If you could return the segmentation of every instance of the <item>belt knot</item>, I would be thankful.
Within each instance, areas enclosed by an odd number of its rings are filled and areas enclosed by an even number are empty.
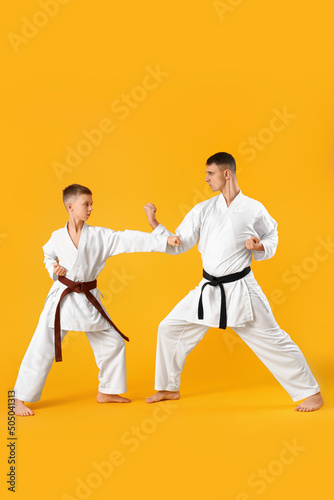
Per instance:
[[[59,276],[58,280],[67,287],[63,291],[59,299],[56,310],[54,326],[55,346],[55,361],[62,361],[61,340],[60,307],[60,303],[65,296],[73,292],[78,293],[84,293],[90,302],[110,324],[125,340],[129,341],[128,337],[123,334],[112,321],[99,302],[90,291],[91,290],[97,288],[97,279],[89,282],[75,282],[63,276]]]
[[[248,274],[251,270],[250,265],[240,272],[235,273],[227,275],[220,277],[216,277],[209,275],[203,268],[203,277],[208,280],[207,282],[202,285],[200,297],[198,307],[198,319],[204,319],[204,314],[202,297],[204,289],[207,285],[214,286],[219,286],[221,291],[221,305],[220,314],[219,329],[226,329],[227,323],[226,298],[223,283],[228,283],[240,280]]]

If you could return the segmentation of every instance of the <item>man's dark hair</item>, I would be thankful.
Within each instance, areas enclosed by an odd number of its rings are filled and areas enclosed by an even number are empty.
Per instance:
[[[229,168],[234,176],[236,175],[236,164],[235,160],[233,156],[225,152],[219,152],[209,157],[206,163],[208,165],[216,164],[220,169],[221,166],[225,166]]]
[[[92,193],[90,189],[84,186],[77,184],[72,184],[68,186],[63,190],[63,201],[66,208],[66,204],[70,198],[74,196],[76,197],[81,195],[84,194],[92,195]]]

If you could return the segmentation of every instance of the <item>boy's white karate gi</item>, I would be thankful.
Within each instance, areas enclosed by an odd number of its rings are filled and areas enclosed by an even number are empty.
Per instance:
[[[175,247],[167,246],[167,253],[178,254],[187,251],[199,242],[198,247],[202,257],[204,270],[212,276],[219,277],[239,272],[251,264],[253,253],[255,260],[263,260],[271,258],[275,253],[278,241],[277,224],[261,203],[246,196],[239,192],[228,208],[222,194],[198,204],[188,213],[176,231],[181,240],[181,246]],[[226,297],[227,324],[240,336],[266,366],[286,390],[295,402],[321,391],[310,370],[302,353],[286,332],[280,329],[272,313],[269,303],[251,271],[248,275],[237,281],[223,285]],[[206,286],[203,292],[204,319],[198,319],[198,306],[202,285],[208,281],[203,278],[197,287],[182,300],[159,325],[156,360],[155,390],[177,391],[180,386],[180,375],[185,364],[186,357],[204,336],[210,327],[218,327],[221,303],[221,291],[219,287]],[[265,250],[252,252],[245,247],[245,241],[253,236],[260,238]],[[172,235],[165,227],[159,224],[151,234]]]
[[[86,282],[95,280],[105,265],[107,258],[121,253],[142,252],[166,252],[167,237],[136,231],[115,231],[106,228],[89,226],[84,222],[77,250],[70,237],[66,226],[52,233],[50,240],[43,247],[45,256],[44,263],[54,282],[49,292],[36,330],[21,365],[15,387],[15,398],[27,402],[35,402],[39,400],[55,355],[54,338],[54,329],[55,311],[61,295],[66,286],[61,283],[53,272],[53,265],[58,257],[60,265],[67,270],[66,277],[73,281]],[[63,298],[60,306],[61,332],[62,340],[68,331],[85,331],[95,356],[96,362],[99,368],[99,392],[109,394],[121,394],[126,392],[126,377],[125,344],[123,339],[82,293],[72,293]],[[101,304],[98,288],[90,291]]]

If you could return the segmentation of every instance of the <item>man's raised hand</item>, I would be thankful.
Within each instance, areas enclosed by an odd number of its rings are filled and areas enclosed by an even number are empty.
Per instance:
[[[148,221],[152,228],[155,229],[159,224],[157,220],[156,219],[156,215],[157,209],[153,203],[149,203],[143,206],[144,209],[148,219]]]
[[[53,265],[53,273],[59,276],[65,276],[67,271],[66,270],[66,269],[60,266],[58,259],[57,258],[57,262]]]
[[[157,209],[153,203],[149,203],[145,205],[144,204],[144,209],[146,213],[148,219],[151,220],[155,218],[155,215],[157,211]]]
[[[245,246],[246,248],[253,251],[264,251],[264,247],[262,243],[261,245],[260,239],[254,236],[252,236],[252,237],[247,240],[246,239]]]
[[[169,236],[167,240],[168,244],[172,246],[179,247],[181,243],[181,241],[179,237],[177,236]]]

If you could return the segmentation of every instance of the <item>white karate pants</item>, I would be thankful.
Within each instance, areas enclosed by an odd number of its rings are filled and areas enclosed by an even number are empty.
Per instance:
[[[293,401],[298,401],[316,393],[320,391],[319,387],[301,351],[286,332],[280,329],[269,307],[255,294],[251,294],[254,317],[253,321],[247,322],[243,327],[233,327],[233,329],[252,350],[270,371],[291,397]],[[185,364],[187,356],[202,339],[208,330],[209,326],[189,322],[175,318],[170,314],[159,324],[156,359],[155,390],[178,391],[180,386],[180,376]]]
[[[42,313],[38,325],[21,364],[19,372],[14,389],[15,391],[15,398],[27,402],[35,402],[39,400],[49,372],[55,357],[54,338],[54,329],[47,326],[47,317]],[[98,389],[101,393],[112,394],[121,394],[126,392],[126,372],[125,343],[122,337],[111,327],[101,331],[89,331],[85,332],[93,350],[97,366],[100,370],[98,375],[99,383]],[[61,339],[63,340],[67,332],[66,330],[61,330]]]

